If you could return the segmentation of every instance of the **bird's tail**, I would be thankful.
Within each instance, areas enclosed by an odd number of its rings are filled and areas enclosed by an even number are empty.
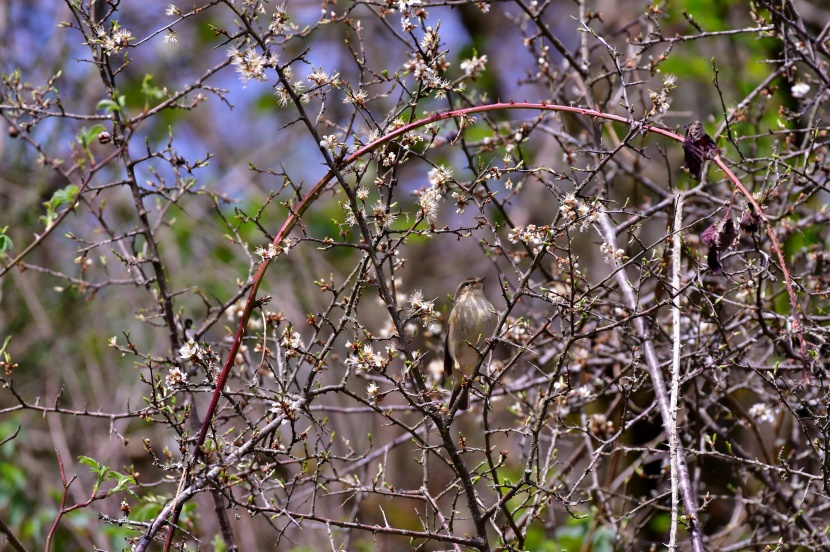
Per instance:
[[[457,397],[458,398],[459,406],[459,410],[464,410],[469,409],[470,395],[469,387],[463,386],[461,384],[461,380],[455,384],[448,405],[451,409]]]

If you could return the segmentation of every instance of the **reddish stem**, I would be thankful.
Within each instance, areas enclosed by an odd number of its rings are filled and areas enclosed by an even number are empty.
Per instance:
[[[778,258],[781,270],[784,277],[792,311],[793,321],[793,329],[798,337],[803,370],[804,381],[808,382],[810,377],[809,366],[807,361],[806,346],[795,294],[791,279],[782,250],[770,223],[756,200],[729,168],[719,155],[713,160],[722,169],[735,186],[745,197],[763,222],[766,233],[771,240],[772,248]]]
[[[67,498],[68,490],[75,479],[74,475],[71,481],[67,481],[64,466],[60,453],[56,448],[55,452],[57,457],[62,484],[64,488],[61,499],[60,509],[54,522],[47,536],[45,543],[45,552],[49,552],[52,540],[62,518],[65,514],[80,508],[84,508],[93,502],[97,498],[95,494],[95,487],[89,499],[85,502],[76,504],[68,508],[65,506]]]

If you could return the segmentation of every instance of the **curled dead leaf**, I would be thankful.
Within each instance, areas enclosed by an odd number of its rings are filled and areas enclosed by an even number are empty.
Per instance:
[[[700,236],[702,242],[710,247],[707,257],[707,263],[710,269],[714,273],[719,273],[723,267],[720,261],[720,254],[734,244],[739,235],[737,227],[729,212],[719,221],[711,224]]]
[[[686,132],[683,144],[685,159],[685,164],[693,178],[700,181],[704,160],[713,158],[719,154],[719,150],[716,143],[705,131],[701,122],[697,120],[686,126]]]

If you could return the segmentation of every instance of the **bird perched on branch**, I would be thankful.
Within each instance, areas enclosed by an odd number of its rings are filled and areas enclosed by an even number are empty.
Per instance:
[[[450,409],[457,397],[459,402],[459,409],[466,410],[469,406],[469,382],[462,382],[466,378],[471,378],[479,359],[479,353],[495,330],[497,321],[496,310],[485,296],[483,286],[484,278],[466,278],[458,287],[454,297],[454,303],[450,315],[445,343],[444,370],[445,377],[450,376],[455,368],[458,372],[449,404]]]

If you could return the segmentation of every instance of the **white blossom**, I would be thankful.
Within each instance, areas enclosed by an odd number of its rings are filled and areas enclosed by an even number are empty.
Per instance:
[[[612,264],[616,261],[621,261],[624,253],[624,249],[616,249],[607,243],[603,243],[600,248],[603,258],[606,263]]]
[[[791,87],[791,93],[794,98],[799,99],[804,98],[809,91],[810,87],[807,83],[799,82]]]
[[[303,399],[298,397],[292,397],[288,396],[277,401],[271,401],[271,407],[268,411],[276,415],[283,415],[286,419],[295,420],[299,409],[303,404]]]
[[[749,415],[756,419],[760,423],[766,422],[771,423],[775,422],[774,411],[764,403],[757,403],[748,409]]]
[[[339,77],[339,73],[335,73],[334,75],[330,75],[320,68],[315,70],[308,76],[308,80],[318,86],[328,85],[335,86],[339,86],[341,82]]]
[[[180,357],[186,359],[190,359],[196,357],[200,351],[199,345],[195,343],[195,341],[191,339],[186,344],[181,347],[179,351]]]
[[[379,402],[380,394],[380,389],[378,385],[372,382],[367,385],[366,390],[367,395],[371,403],[375,404]]]
[[[112,31],[112,34],[108,34],[102,30],[99,33],[98,37],[105,53],[109,55],[120,52],[120,51],[128,46],[130,41],[135,40],[131,33],[131,32],[123,28],[117,28]]]
[[[470,59],[464,60],[460,63],[460,68],[464,71],[465,75],[474,79],[480,76],[485,70],[488,59],[486,55],[479,57],[474,56]]]
[[[589,206],[584,203],[571,192],[565,195],[560,204],[560,212],[565,219],[569,226],[571,226],[578,222],[581,222],[580,231],[583,231],[598,219],[599,213],[594,203]]]
[[[268,30],[270,34],[278,35],[283,33],[289,29],[287,12],[284,7],[278,7],[272,17],[272,21],[269,26]]]
[[[428,188],[419,195],[419,203],[424,219],[431,223],[432,223],[436,220],[439,210],[439,201],[443,196],[440,188],[436,186],[433,186]]]
[[[178,368],[174,366],[169,370],[168,374],[165,379],[166,387],[174,387],[188,383],[187,382],[187,375]]]
[[[277,257],[281,254],[290,250],[296,244],[287,239],[278,244],[270,243],[265,247],[260,246],[255,249],[254,253],[260,257],[262,261],[273,259]]]
[[[365,90],[361,89],[355,91],[350,89],[346,91],[346,95],[343,100],[343,104],[354,104],[359,106],[363,106],[368,98],[368,94]]]
[[[436,314],[434,310],[434,301],[425,300],[423,297],[423,292],[420,290],[416,290],[410,297],[409,301],[410,303],[409,316],[413,318],[418,318],[425,328],[429,327],[436,318]]]
[[[550,227],[546,226],[537,227],[536,225],[530,224],[531,225],[513,227],[508,234],[508,240],[514,244],[520,241],[530,246],[539,246],[545,244],[549,233]]]
[[[281,341],[281,345],[293,349],[301,349],[304,345],[299,332],[293,331],[290,327],[286,327],[283,333],[283,336]]]
[[[379,369],[383,368],[387,361],[383,355],[374,352],[373,348],[370,344],[366,344],[359,350],[348,358],[345,362],[347,366],[354,367],[359,374],[374,369]]]
[[[412,6],[423,4],[421,0],[398,0],[398,8],[401,13],[407,13]]]
[[[277,98],[278,103],[281,107],[285,107],[290,103],[291,99],[290,95],[283,85],[280,85],[275,88],[275,94]]]
[[[441,165],[442,166],[435,167],[428,172],[428,180],[431,186],[446,189],[453,178],[453,172],[452,168]]]
[[[384,228],[389,228],[394,222],[397,217],[397,215],[391,212],[390,208],[394,206],[389,206],[381,200],[378,200],[372,207],[372,213],[377,224]]]
[[[242,52],[232,48],[227,51],[232,63],[240,75],[243,83],[247,83],[251,79],[263,82],[267,80],[266,68],[275,66],[277,61],[276,56],[268,57],[261,54],[252,48]]]

